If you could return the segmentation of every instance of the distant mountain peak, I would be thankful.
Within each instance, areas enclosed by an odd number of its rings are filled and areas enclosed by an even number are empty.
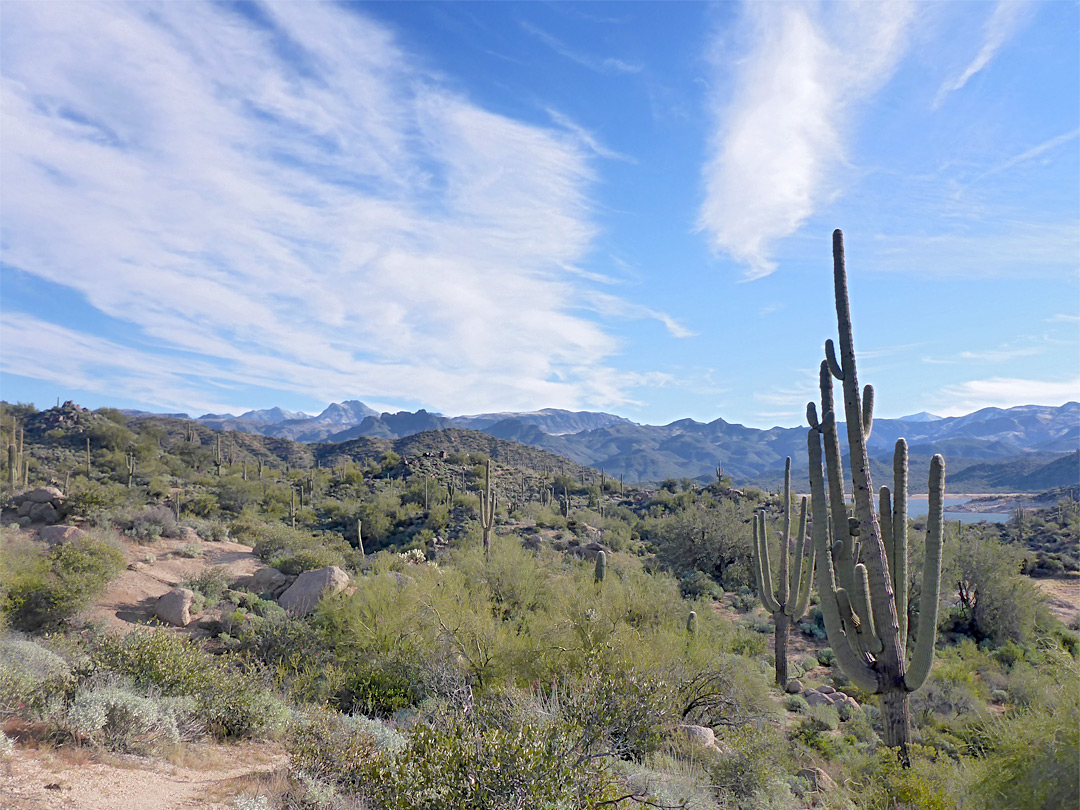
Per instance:
[[[900,417],[900,421],[917,422],[927,422],[940,421],[945,418],[925,411],[916,414]]]

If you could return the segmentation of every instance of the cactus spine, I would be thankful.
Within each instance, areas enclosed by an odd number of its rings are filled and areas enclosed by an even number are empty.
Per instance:
[[[595,583],[599,586],[601,586],[605,578],[607,566],[607,556],[604,550],[598,552],[595,563],[594,578]]]
[[[792,542],[791,533],[792,504],[791,491],[791,457],[785,461],[784,494],[785,501],[783,531],[780,548],[779,586],[774,596],[764,510],[760,510],[754,517],[754,567],[759,593],[763,606],[773,616],[775,627],[774,645],[775,657],[775,677],[777,685],[784,686],[788,681],[787,645],[791,625],[805,614],[808,606],[815,561],[815,547],[811,545],[808,557],[804,557],[807,517],[807,498],[802,498],[798,531],[794,539],[794,564],[789,566]]]
[[[491,460],[489,456],[486,465],[486,476],[485,489],[480,492],[480,522],[482,530],[484,552],[486,557],[490,557],[490,547],[491,531],[494,524],[494,516],[496,504],[496,497],[492,489]]]
[[[924,684],[933,660],[940,586],[941,551],[943,538],[944,459],[936,454],[930,463],[929,506],[918,631],[909,667],[907,657],[907,447],[903,439],[897,442],[894,455],[894,489],[881,488],[881,520],[874,503],[867,444],[872,427],[873,389],[867,385],[860,397],[853,344],[842,232],[833,233],[834,285],[840,344],[839,361],[832,340],[826,342],[826,359],[820,366],[821,418],[819,422],[814,402],[807,407],[813,534],[819,560],[817,582],[827,635],[843,671],[860,689],[880,695],[885,744],[898,749],[901,761],[908,766],[910,741],[909,694]],[[855,513],[850,519],[846,508],[832,377],[840,378],[850,455]],[[826,497],[822,458],[823,446],[828,482]]]

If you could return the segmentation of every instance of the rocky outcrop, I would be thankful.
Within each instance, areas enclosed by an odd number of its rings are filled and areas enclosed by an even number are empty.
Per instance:
[[[87,532],[75,526],[61,525],[54,525],[41,528],[38,532],[39,539],[47,543],[51,546],[58,545],[87,536]]]
[[[301,573],[296,580],[278,599],[278,605],[294,615],[303,616],[312,612],[322,597],[328,594],[336,594],[348,587],[351,581],[349,575],[337,565]]]
[[[854,710],[860,709],[860,705],[854,698],[827,685],[814,688],[808,688],[801,693],[809,706],[823,705],[830,705],[839,708],[845,705]]]
[[[258,570],[252,577],[248,588],[256,594],[267,595],[274,599],[280,597],[296,579],[288,576],[275,568],[266,567]]]
[[[185,627],[191,622],[191,609],[194,599],[194,594],[192,590],[178,587],[173,589],[159,598],[155,607],[155,615],[161,620],[174,626]]]
[[[62,519],[65,513],[64,507],[65,496],[57,487],[47,486],[35,489],[16,497],[15,501],[18,506],[18,517],[26,517],[32,522],[55,523]]]

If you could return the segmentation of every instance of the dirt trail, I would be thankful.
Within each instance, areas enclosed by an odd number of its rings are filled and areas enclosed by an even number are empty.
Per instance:
[[[94,607],[89,610],[86,616],[92,622],[103,622],[108,629],[127,632],[151,622],[157,599],[187,578],[196,576],[208,568],[218,566],[223,567],[231,580],[250,576],[263,565],[248,546],[231,542],[205,542],[201,544],[202,554],[194,558],[178,556],[177,552],[186,545],[182,540],[162,540],[149,544],[126,544],[125,552],[130,566],[113,581]]]
[[[246,743],[226,746],[208,744],[186,750],[181,765],[135,757],[95,756],[87,748],[29,749],[19,746],[13,754],[0,761],[0,806],[8,810],[178,810],[182,808],[203,808],[207,810],[230,810],[239,794],[257,795],[261,782],[274,779],[273,774],[285,766],[288,757],[277,744]]]
[[[277,743],[205,744],[182,748],[171,760],[101,754],[80,746],[36,747],[33,740],[22,741],[16,732],[17,746],[12,754],[0,760],[0,809],[5,810],[170,810],[182,808],[229,809],[239,794],[256,795],[261,787],[280,779],[288,758]],[[200,634],[195,623],[184,629],[161,627],[152,616],[158,598],[186,579],[216,565],[224,568],[231,582],[252,575],[262,564],[247,546],[231,542],[202,542],[199,557],[185,557],[176,553],[188,543],[174,538],[147,544],[125,542],[124,553],[130,566],[118,576],[84,618],[117,632],[144,631]]]
[[[1033,580],[1047,596],[1049,609],[1056,617],[1068,626],[1072,626],[1080,614],[1080,577],[1038,579]]]

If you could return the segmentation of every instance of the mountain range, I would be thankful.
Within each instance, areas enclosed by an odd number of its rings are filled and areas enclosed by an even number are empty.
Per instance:
[[[772,487],[781,480],[785,456],[795,459],[795,484],[805,486],[806,428],[753,429],[719,419],[706,423],[684,418],[663,426],[641,425],[614,414],[547,409],[533,412],[494,413],[449,417],[427,411],[380,413],[357,400],[331,404],[317,417],[275,408],[236,415],[206,414],[194,420],[209,427],[308,442],[340,442],[363,437],[397,439],[432,430],[467,429],[542,449],[635,483],[687,477],[704,481],[714,478],[718,462],[732,480]],[[1058,407],[1029,405],[1007,409],[986,408],[964,416],[942,418],[924,412],[899,419],[875,419],[868,445],[876,481],[890,478],[893,446],[899,437],[907,438],[911,460],[912,489],[917,491],[930,456],[939,452],[948,460],[950,480],[974,491],[1013,489],[1029,491],[1034,487],[1071,485],[1080,480],[1080,403],[1070,402]]]

